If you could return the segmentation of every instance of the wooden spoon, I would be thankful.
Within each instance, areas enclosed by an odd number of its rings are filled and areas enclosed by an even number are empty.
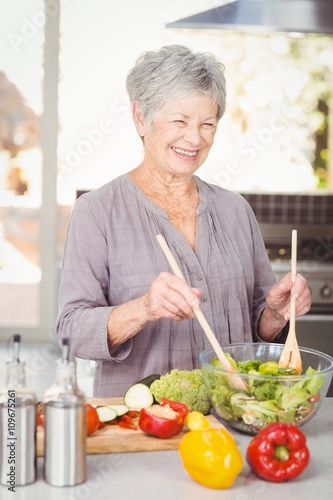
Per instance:
[[[296,338],[295,317],[296,304],[295,303],[295,297],[292,290],[291,294],[290,315],[290,325],[288,335],[282,352],[279,361],[279,367],[292,367],[300,374],[302,370],[302,362],[297,340]],[[297,231],[293,229],[292,234],[291,261],[291,277],[293,285],[294,285],[296,277],[297,245]]]
[[[194,313],[210,342],[221,364],[224,369],[234,373],[238,373],[235,367],[230,362],[223,351],[201,310],[198,307],[194,309]],[[185,281],[184,277],[164,237],[160,234],[157,234],[157,239],[175,275],[181,278]],[[242,379],[241,377],[235,377],[229,376],[232,383],[235,388],[246,391],[248,390],[246,383]]]

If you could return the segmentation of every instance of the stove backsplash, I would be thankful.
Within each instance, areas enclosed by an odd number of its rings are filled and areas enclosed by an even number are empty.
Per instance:
[[[274,194],[240,193],[250,204],[254,212],[259,223],[280,224],[296,224],[333,225],[333,195],[312,195],[306,194],[302,195]]]

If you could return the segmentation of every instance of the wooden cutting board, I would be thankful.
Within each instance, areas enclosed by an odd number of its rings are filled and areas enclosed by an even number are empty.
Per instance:
[[[104,428],[100,429],[86,439],[86,449],[88,454],[124,453],[128,452],[151,451],[176,450],[183,435],[188,430],[186,426],[180,434],[169,439],[162,439],[152,436],[147,435],[139,429],[135,431],[130,429],[126,429],[115,425],[106,425]],[[123,403],[123,398],[89,398],[88,402],[95,405],[102,405],[119,404]],[[43,456],[44,452],[44,431],[42,427],[38,426],[37,431],[37,456]],[[224,427],[213,415],[209,415],[208,418],[212,427]]]

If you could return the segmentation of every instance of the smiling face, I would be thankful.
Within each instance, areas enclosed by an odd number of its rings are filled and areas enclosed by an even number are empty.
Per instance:
[[[163,107],[154,114],[152,127],[143,118],[137,103],[133,107],[135,124],[139,135],[144,138],[145,155],[142,165],[150,169],[156,169],[162,174],[167,176],[184,177],[191,176],[205,161],[213,143],[218,121],[217,117],[218,106],[206,95],[198,93],[186,98],[166,103]]]

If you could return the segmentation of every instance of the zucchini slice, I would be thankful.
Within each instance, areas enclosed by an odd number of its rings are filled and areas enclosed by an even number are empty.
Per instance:
[[[125,415],[129,410],[129,408],[127,405],[123,404],[116,404],[112,405],[107,405],[107,408],[109,408],[113,409],[116,413],[118,417]]]
[[[154,401],[153,396],[148,386],[142,383],[136,383],[129,388],[126,392],[124,396],[124,404],[131,410],[141,410],[142,408],[146,408],[152,405]]]
[[[117,412],[113,409],[107,406],[100,406],[95,409],[97,410],[100,421],[105,423],[114,420],[116,417],[117,419]]]

